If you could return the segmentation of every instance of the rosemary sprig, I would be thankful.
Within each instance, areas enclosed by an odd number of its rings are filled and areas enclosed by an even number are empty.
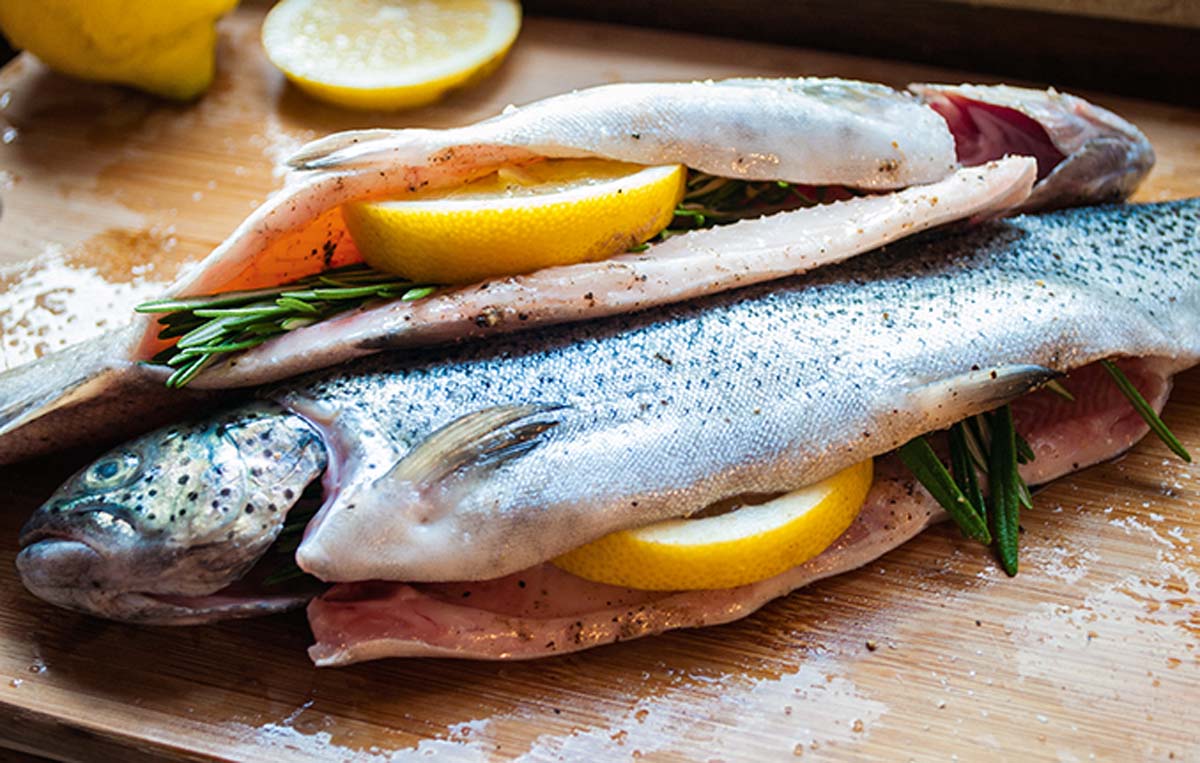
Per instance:
[[[203,370],[227,354],[252,348],[280,334],[330,318],[374,300],[400,299],[410,301],[427,297],[436,290],[436,286],[419,284],[377,271],[365,265],[350,265],[275,287],[188,298],[155,300],[138,305],[135,310],[145,313],[159,313],[159,339],[177,339],[176,343],[153,357],[151,362],[168,365],[175,370],[166,382],[168,387],[177,388],[184,386]]]
[[[999,562],[1007,574],[1016,575],[1019,565],[1019,517],[1021,509],[1032,509],[1031,490],[1018,472],[1019,465],[1032,462],[1036,456],[1030,445],[1015,431],[1010,405],[995,411],[975,416],[951,426],[948,435],[951,469],[949,473],[924,437],[919,437],[898,449],[898,455],[915,477],[948,513],[966,536],[987,543],[994,541]],[[1156,435],[1178,456],[1190,463],[1190,455],[1120,368],[1108,359],[1100,361],[1119,389]],[[1076,399],[1065,386],[1056,381],[1045,386],[1052,392],[1072,402]],[[988,475],[988,494],[984,495],[979,486],[979,472]],[[980,522],[987,524],[980,532]]]
[[[1016,574],[1018,551],[1017,529],[1020,509],[1032,507],[1031,493],[1018,471],[1019,464],[1033,461],[1034,454],[1028,443],[1015,432],[1009,405],[995,411],[975,416],[951,426],[947,433],[951,468],[947,470],[924,436],[916,438],[900,448],[897,454],[916,478],[947,512],[966,537],[988,544],[994,544],[1002,567],[1010,575]],[[981,474],[988,477],[988,491],[986,496],[981,487]]]
[[[1119,367],[1109,359],[1103,359],[1101,364],[1109,374],[1116,385],[1151,429],[1169,449],[1189,464],[1192,460],[1190,454]]]
[[[858,192],[840,186],[818,187],[794,184],[782,181],[749,181],[715,176],[689,169],[684,197],[676,209],[672,223],[656,238],[660,240],[691,230],[726,224],[779,211],[815,206],[833,201],[853,198]]]
[[[901,447],[898,452],[901,459],[920,482],[949,514],[965,536],[987,543],[992,540],[980,510],[964,493],[962,487],[947,470],[924,437],[918,437]]]

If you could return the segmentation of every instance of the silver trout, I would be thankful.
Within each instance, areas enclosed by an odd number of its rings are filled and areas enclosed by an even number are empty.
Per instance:
[[[913,85],[911,93],[849,80],[806,78],[712,82],[619,84],[590,88],[506,110],[495,118],[448,130],[370,130],[335,134],[311,143],[292,158],[290,180],[205,259],[169,288],[178,297],[273,285],[361,259],[341,219],[340,204],[367,198],[401,198],[419,188],[453,187],[513,164],[565,157],[596,157],[648,164],[678,163],[725,178],[844,186],[872,191],[869,197],[785,211],[721,229],[699,230],[653,245],[643,254],[541,271],[439,292],[419,302],[389,301],[287,333],[207,367],[191,384],[216,389],[257,386],[389,348],[420,346],[632,311],[794,274],[843,260],[935,226],[1029,209],[1125,198],[1150,169],[1155,156],[1144,134],[1121,118],[1069,94],[996,86]],[[196,404],[197,393],[165,390],[166,367],[144,364],[163,346],[152,318],[142,314],[125,327],[0,375],[0,464],[61,447],[139,433]]]
[[[523,571],[614,530],[692,514],[724,498],[791,491],[926,433],[1021,397],[1048,380],[1105,358],[1143,359],[1130,368],[1156,406],[1165,401],[1171,374],[1200,360],[1200,199],[1169,203],[1084,209],[1015,219],[914,240],[803,276],[639,313],[404,356],[377,356],[261,392],[262,400],[205,422],[156,432],[118,448],[67,482],[25,525],[18,567],[29,590],[54,603],[121,619],[176,623],[251,613],[250,609],[204,610],[257,559],[291,505],[323,469],[324,500],[295,554],[300,567],[326,581],[480,581]],[[885,468],[875,486],[896,500],[870,502],[850,539],[814,560],[818,568],[835,571],[865,562],[917,532],[933,516],[927,496]],[[1038,416],[1075,428],[1040,451],[1029,479],[1043,481],[1112,455],[1147,431],[1128,409],[1096,418],[1095,407],[1080,403],[1075,416]],[[751,586],[742,614],[808,577],[800,574],[785,584]],[[710,611],[691,620],[663,616],[644,631],[716,621]],[[904,497],[918,507],[907,523],[882,520]]]

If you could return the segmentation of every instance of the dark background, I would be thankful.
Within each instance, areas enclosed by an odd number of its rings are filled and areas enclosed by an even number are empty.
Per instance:
[[[588,19],[717,35],[926,63],[1176,103],[1200,106],[1200,29],[1151,23],[1137,23],[1075,15],[985,7],[925,0],[527,0],[522,3],[527,14]],[[0,37],[0,61],[7,61],[13,53]]]

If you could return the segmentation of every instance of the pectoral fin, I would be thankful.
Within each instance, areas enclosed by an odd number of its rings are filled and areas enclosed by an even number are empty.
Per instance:
[[[467,414],[431,434],[395,465],[382,479],[402,481],[420,485],[427,485],[441,480],[452,474],[498,468],[536,448],[561,421],[560,414],[567,406],[550,404],[530,404],[493,407]]]
[[[1037,365],[1015,364],[990,368],[975,368],[955,376],[935,381],[913,390],[908,395],[906,409],[924,414],[930,418],[951,423],[981,412],[997,408],[1061,375],[1051,369]]]

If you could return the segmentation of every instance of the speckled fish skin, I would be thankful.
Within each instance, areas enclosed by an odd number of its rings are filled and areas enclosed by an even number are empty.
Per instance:
[[[644,83],[603,86],[539,101],[484,122],[448,130],[371,130],[335,134],[307,145],[291,162],[298,171],[196,267],[187,269],[169,290],[175,296],[218,292],[239,274],[266,279],[244,285],[276,285],[256,265],[264,251],[286,260],[288,278],[311,274],[329,265],[323,258],[328,246],[342,253],[353,251],[336,207],[357,199],[401,196],[415,189],[454,186],[508,164],[519,164],[550,156],[595,156],[651,163],[676,161],[723,176],[831,183],[877,189],[901,184],[936,181],[953,171],[956,152],[966,165],[1033,149],[1049,174],[1036,184],[1027,209],[1107,200],[1130,192],[1152,164],[1153,154],[1143,135],[1125,121],[1066,94],[998,86],[913,86],[925,102],[878,84],[812,78],[685,83]],[[8,463],[64,447],[137,434],[194,405],[197,395],[165,389],[163,367],[139,363],[159,350],[153,315],[141,314],[127,326],[0,375],[0,463]],[[298,374],[363,352],[356,340],[387,333],[385,312],[380,311],[331,338],[333,323],[322,324],[322,350],[293,352],[297,344],[280,343],[286,363],[250,363],[255,372],[222,374],[233,364],[210,368],[194,384],[257,385],[276,380],[274,373]],[[976,130],[977,122],[936,110],[951,90],[968,104],[990,104],[964,110],[969,114],[997,107],[1007,115],[990,123],[1010,126],[986,142],[986,154],[962,157],[962,138]],[[463,330],[446,337],[445,324],[405,333],[404,341],[444,341],[465,336]],[[605,312],[563,310],[553,319],[584,319]],[[546,313],[556,294],[525,294]],[[670,296],[647,287],[659,303]],[[132,408],[155,415],[128,416]],[[714,277],[714,290],[729,286]],[[917,227],[890,232],[892,238]],[[523,324],[506,322],[501,330]]]
[[[1156,356],[1191,365],[1200,355],[1200,199],[1174,203],[1086,209],[988,224],[972,231],[906,242],[803,277],[643,313],[404,357],[378,357],[277,390],[284,404],[312,419],[336,453],[328,500],[296,554],[300,565],[325,580],[467,580],[491,578],[530,566],[614,530],[691,513],[732,494],[785,492],[1013,398],[1057,374],[1107,356]]]
[[[206,484],[198,505],[208,506],[230,482],[214,472],[213,441],[222,425],[252,417],[259,439],[238,458],[267,457],[260,489],[281,491],[280,512],[325,467],[326,504],[310,526],[296,558],[326,580],[489,580],[539,563],[615,529],[691,513],[720,498],[747,492],[783,492],[814,481],[840,468],[1022,394],[1029,386],[1102,357],[1127,355],[1167,359],[1165,373],[1192,365],[1200,358],[1200,199],[1172,203],[1087,209],[993,223],[972,230],[911,241],[817,273],[634,315],[407,356],[379,356],[264,392],[281,406],[259,403],[180,430],[186,453],[163,450],[164,429],[113,453],[135,452],[146,479],[168,488],[185,473]],[[82,483],[104,460],[70,481],[34,516],[23,534],[19,567],[26,586],[51,602],[105,616],[156,622],[186,622],[248,613],[249,603],[220,614],[195,601],[182,612],[144,594],[204,597],[244,569],[263,543],[222,540],[191,519],[172,535],[145,518],[178,505],[179,488],[152,497],[122,486],[97,491]],[[228,572],[201,586],[168,560],[209,544],[203,555]],[[117,535],[89,515],[121,519],[127,526]],[[304,466],[279,470],[287,459]]]
[[[21,532],[17,566],[25,586],[42,599],[67,608],[124,621],[186,624],[265,614],[301,605],[308,596],[282,593],[250,598],[211,596],[244,576],[278,536],[288,510],[326,465],[326,451],[316,432],[301,419],[271,404],[253,404],[206,421],[163,428],[113,450],[69,479],[27,522]]]

